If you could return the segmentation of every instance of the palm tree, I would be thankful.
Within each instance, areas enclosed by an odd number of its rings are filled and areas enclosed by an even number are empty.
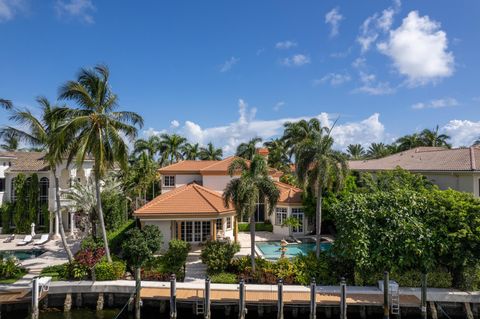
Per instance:
[[[273,212],[279,197],[279,191],[268,174],[268,167],[266,161],[262,156],[255,154],[249,164],[244,158],[236,158],[230,165],[228,169],[228,174],[233,177],[236,174],[240,174],[240,177],[232,179],[227,185],[223,194],[224,203],[227,208],[232,202],[237,213],[236,220],[240,219],[244,216],[248,216],[250,224],[251,254],[250,252],[252,270],[255,271],[255,218],[254,216],[258,201],[262,198],[266,201],[269,215]]]
[[[368,158],[375,159],[379,158],[384,157],[390,154],[390,152],[386,145],[383,143],[371,143],[367,151],[367,154]]]
[[[134,144],[134,154],[140,154],[146,152],[146,153],[149,157],[153,159],[160,149],[160,140],[158,136],[154,135],[153,135],[146,139],[137,139]]]
[[[0,133],[0,137],[3,139],[4,143],[0,144],[0,148],[6,150],[4,151],[12,152],[17,151],[19,148],[19,140],[18,136],[16,132],[8,131],[8,132]]]
[[[263,140],[259,137],[255,137],[246,142],[239,144],[236,150],[236,156],[241,157],[245,159],[250,160],[253,158],[256,153],[256,145],[262,141]]]
[[[438,147],[446,147],[450,148],[452,146],[447,142],[450,138],[451,137],[445,134],[439,134],[439,127],[438,125],[432,130],[428,129],[424,129],[421,133],[420,136],[425,146]]]
[[[199,158],[200,148],[199,144],[197,143],[193,144],[189,143],[185,143],[182,147],[182,153],[183,157],[187,160],[196,160]]]
[[[223,155],[223,150],[220,148],[215,148],[213,144],[211,142],[207,144],[207,147],[202,147],[200,150],[199,156],[201,160],[221,160]]]
[[[313,118],[309,120],[301,120],[297,122],[288,122],[284,124],[284,133],[281,139],[285,142],[290,158],[297,153],[297,148],[302,142],[312,138],[312,136],[318,133],[323,129],[320,122],[317,118]]]
[[[160,136],[161,139],[160,144],[160,148],[162,152],[162,159],[170,164],[176,163],[183,158],[182,149],[184,144],[186,143],[187,139],[179,135],[175,134],[170,135],[165,133]]]
[[[479,147],[480,145],[480,137],[478,138],[473,142],[472,146],[475,147]]]
[[[361,144],[351,144],[347,146],[347,153],[350,159],[355,160],[359,160],[363,158],[366,154],[365,150]]]
[[[403,151],[418,147],[424,145],[424,141],[418,133],[414,133],[410,135],[406,135],[397,139],[395,143],[398,145],[399,150]]]
[[[9,100],[0,98],[0,106],[7,110],[11,109],[13,106],[12,102]]]
[[[14,108],[10,108],[11,112],[10,120],[20,125],[21,129],[10,126],[5,127],[0,130],[0,134],[15,134],[21,140],[35,147],[38,147],[46,150],[47,154],[46,158],[52,171],[55,183],[55,187],[56,209],[55,213],[59,226],[60,236],[69,261],[73,262],[73,255],[67,243],[63,223],[63,219],[61,211],[59,180],[57,172],[57,165],[63,161],[63,154],[62,150],[65,145],[60,147],[58,136],[55,132],[64,119],[58,111],[62,108],[53,105],[44,97],[38,97],[37,101],[41,109],[41,117],[37,118],[28,110],[22,110]]]
[[[114,111],[118,108],[117,95],[112,92],[109,83],[110,74],[108,68],[102,65],[98,65],[91,69],[81,69],[76,80],[65,83],[59,90],[59,99],[75,101],[79,108],[65,110],[67,121],[59,128],[58,133],[61,138],[60,142],[75,141],[69,150],[69,161],[75,159],[78,165],[82,164],[88,156],[93,157],[94,163],[93,171],[95,180],[97,212],[105,248],[108,263],[112,261],[110,254],[104,220],[101,198],[101,181],[109,170],[113,169],[116,165],[125,170],[128,158],[128,147],[124,138],[134,141],[137,135],[137,125],[141,127],[143,123],[142,117],[135,112],[121,111]]]
[[[288,157],[285,142],[281,139],[277,138],[270,141],[265,142],[264,145],[269,151],[268,156],[268,162],[267,160],[269,166],[284,172],[289,172],[291,163]]]
[[[330,135],[328,129],[323,129],[318,132],[314,133],[312,137],[299,144],[297,150],[296,167],[297,175],[301,184],[311,189],[317,198],[316,209],[316,233],[317,238],[316,251],[317,259],[320,255],[322,207],[322,199],[323,191],[328,188],[333,188],[337,190],[342,187],[348,172],[347,162],[345,156],[340,152],[332,149],[334,140]],[[325,131],[327,135],[322,134]]]

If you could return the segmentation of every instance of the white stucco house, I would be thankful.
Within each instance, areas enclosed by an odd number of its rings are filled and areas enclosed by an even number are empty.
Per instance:
[[[233,205],[225,206],[222,198],[222,194],[228,182],[237,176],[230,177],[226,171],[235,157],[229,157],[219,161],[197,161],[185,160],[160,169],[162,184],[162,194],[134,212],[134,216],[140,220],[141,225],[157,225],[164,236],[164,246],[168,245],[170,239],[178,238],[193,243],[198,243],[210,239],[215,239],[223,237],[236,241],[238,232],[237,219]],[[295,187],[279,182],[282,173],[274,169],[270,169],[269,174],[280,192],[280,197],[273,213],[269,217],[264,208],[264,203],[259,203],[254,217],[257,222],[270,221],[273,225],[273,232],[287,236],[291,234],[296,235],[303,235],[308,232],[307,227],[307,219],[302,208],[302,191]],[[291,216],[297,218],[300,222],[300,226],[292,229],[282,226],[284,220]]]
[[[59,232],[59,225],[53,214],[56,208],[54,178],[51,169],[46,161],[44,152],[0,152],[0,205],[5,202],[15,200],[15,189],[14,184],[15,178],[18,174],[22,173],[28,176],[34,173],[38,174],[39,184],[40,204],[47,205],[51,214],[50,222],[48,226],[49,233],[58,236]],[[59,164],[56,169],[58,174],[61,194],[68,191],[72,185],[74,181],[86,182],[92,173],[93,161],[87,159],[81,168],[78,168],[73,165],[66,167],[66,163]],[[62,195],[61,196],[61,203],[63,215],[64,228],[72,233],[75,229],[74,216],[74,212],[71,207],[71,202]],[[45,226],[42,214],[38,214],[36,225],[40,226]]]
[[[440,147],[419,147],[413,149],[377,159],[349,161],[349,166],[351,170],[361,172],[369,172],[373,173],[381,171],[393,170],[400,167],[413,173],[421,174],[441,189],[452,189],[464,192],[472,193],[475,197],[480,197],[480,147],[460,148],[451,149]]]

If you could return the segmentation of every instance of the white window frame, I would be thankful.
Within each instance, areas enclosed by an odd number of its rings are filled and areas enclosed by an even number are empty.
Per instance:
[[[275,216],[275,225],[278,226],[282,226],[284,222],[284,220],[288,218],[288,208],[286,207],[276,207]]]
[[[226,229],[228,230],[232,229],[232,217],[230,216],[231,217],[226,217]]]
[[[175,187],[175,175],[167,175],[163,176],[163,186],[168,187]],[[168,180],[168,185],[167,183]]]

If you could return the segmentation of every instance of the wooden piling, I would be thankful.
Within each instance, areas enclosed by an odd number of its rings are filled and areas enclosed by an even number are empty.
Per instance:
[[[277,286],[278,287],[277,292],[277,319],[283,319],[284,317],[284,311],[283,290],[283,280],[279,278]]]
[[[389,301],[389,275],[388,271],[385,271],[384,274],[384,283],[383,281],[384,289],[384,306],[383,304],[384,312],[383,318],[385,319],[389,319],[390,310]]]
[[[176,295],[176,278],[175,274],[172,274],[170,280],[170,319],[175,319],[177,318],[177,314]]]
[[[315,278],[313,278],[311,279],[310,288],[310,319],[316,319],[316,283]]]

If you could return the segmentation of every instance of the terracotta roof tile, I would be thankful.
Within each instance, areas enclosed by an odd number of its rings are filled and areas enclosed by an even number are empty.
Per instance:
[[[280,192],[280,196],[278,202],[278,203],[295,204],[302,204],[302,195],[303,191],[300,189],[291,185],[279,182],[275,182],[275,184],[279,190]]]
[[[160,174],[161,173],[180,172],[195,172],[199,174],[201,170],[205,168],[218,162],[220,161],[211,161],[189,160],[184,160],[179,162],[159,169]]]
[[[378,159],[354,161],[349,162],[350,169],[360,171],[391,170],[400,167],[407,170],[416,171],[480,171],[480,148],[470,147],[472,148],[462,148],[452,149],[433,147],[420,147],[414,149],[402,152]]]
[[[46,152],[0,152],[0,157],[11,158],[11,166],[6,170],[12,172],[20,172],[43,171],[49,171],[49,166],[45,159]]]
[[[215,214],[234,211],[233,204],[229,208],[225,207],[221,194],[199,185],[195,183],[191,183],[172,190],[157,197],[142,207],[135,211],[135,215],[147,216],[151,215],[174,214],[210,213]]]

